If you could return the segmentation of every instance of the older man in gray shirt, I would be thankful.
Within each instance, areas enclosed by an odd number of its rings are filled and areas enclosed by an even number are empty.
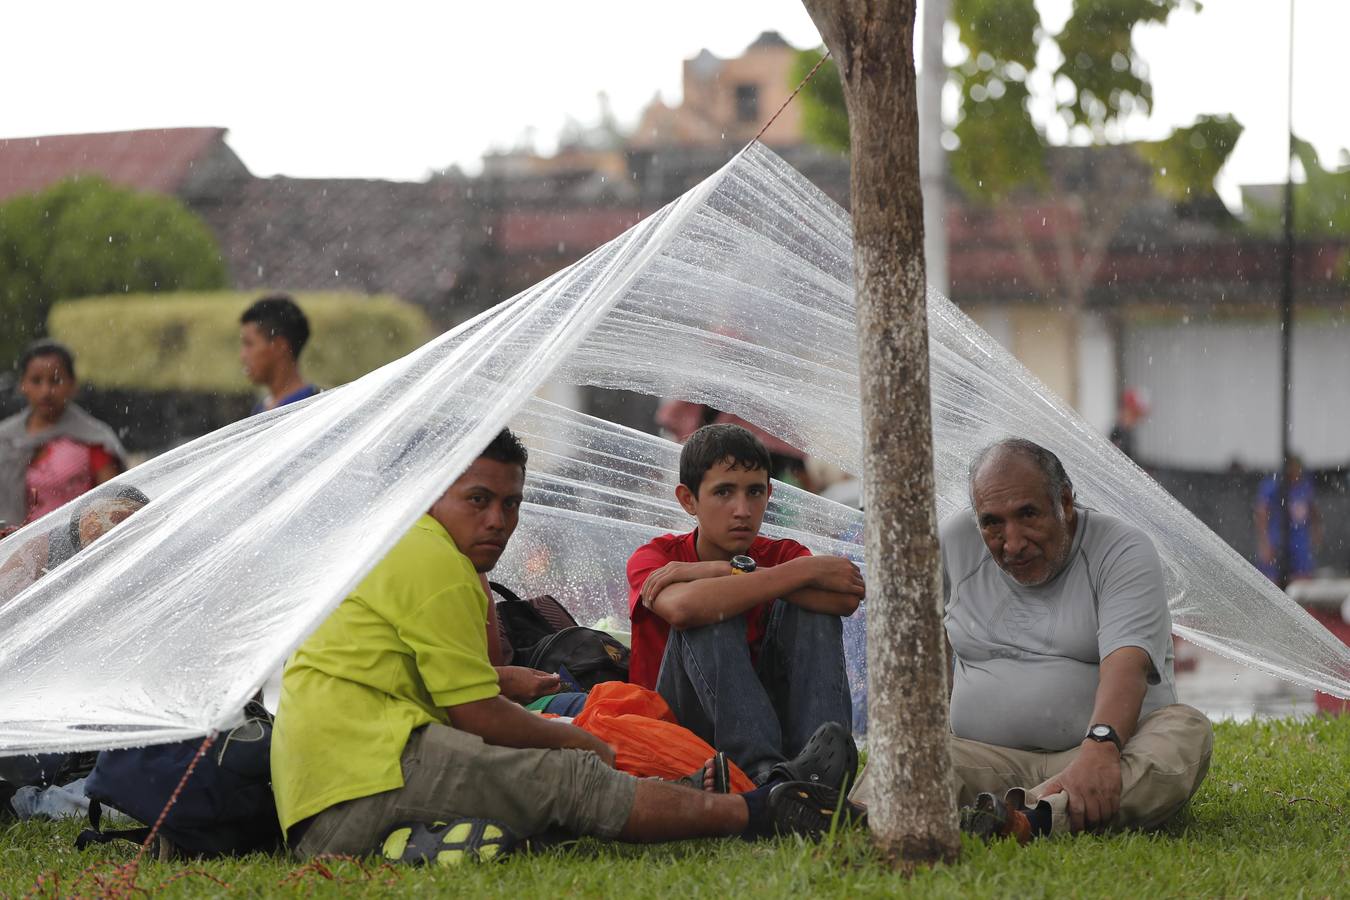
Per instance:
[[[1184,805],[1205,777],[1212,747],[1212,728],[1203,713],[1176,703],[1170,625],[1160,560],[1151,540],[1136,526],[1075,505],[1072,484],[1055,454],[1030,441],[1008,438],[978,453],[970,469],[971,508],[948,519],[941,528],[946,629],[952,652],[951,749],[965,829],[984,836],[1012,834],[1021,839],[1098,827],[1149,828],[1162,824]],[[865,804],[869,790],[864,777],[853,798]]]

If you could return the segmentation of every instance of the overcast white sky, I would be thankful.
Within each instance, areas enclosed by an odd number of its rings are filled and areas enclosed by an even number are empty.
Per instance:
[[[230,128],[229,142],[255,174],[416,179],[453,162],[473,170],[483,150],[513,145],[531,128],[544,146],[568,117],[595,119],[597,91],[606,91],[622,123],[631,124],[654,93],[679,101],[680,61],[705,47],[722,56],[735,56],[764,29],[775,29],[799,47],[820,42],[808,15],[796,0],[683,0],[677,3],[585,2],[420,3],[395,0],[373,3],[234,0],[230,3],[41,1],[8,4],[4,14],[5,48],[0,57],[0,137],[214,124]],[[1175,13],[1168,27],[1141,29],[1136,36],[1155,78],[1155,115],[1131,127],[1132,137],[1156,137],[1202,113],[1229,112],[1248,127],[1224,175],[1226,185],[1283,179],[1288,0],[1206,0],[1203,13]],[[1350,142],[1345,54],[1350,33],[1350,0],[1297,0],[1294,130],[1314,141],[1327,164]],[[1039,0],[1046,23],[1055,28],[1066,18],[1070,0]]]

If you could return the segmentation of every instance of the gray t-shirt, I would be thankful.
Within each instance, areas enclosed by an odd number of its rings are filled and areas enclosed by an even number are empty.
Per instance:
[[[942,524],[941,545],[946,602],[944,624],[955,655],[951,716],[952,732],[959,737],[1016,749],[1059,751],[1079,745],[1090,723],[1099,677],[1099,661],[1123,646],[1143,648],[1153,664],[1140,716],[1176,702],[1170,620],[1159,557],[1150,539],[1138,528],[1103,513],[1079,508],[1069,563],[1052,581],[1037,587],[1023,587],[999,567],[986,548],[971,509],[954,515]]]

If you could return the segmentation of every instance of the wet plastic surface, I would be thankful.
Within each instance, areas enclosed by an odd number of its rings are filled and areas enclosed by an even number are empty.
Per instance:
[[[552,592],[585,620],[626,621],[626,557],[650,536],[692,527],[673,497],[678,446],[532,398],[547,380],[604,386],[702,402],[736,414],[847,472],[862,471],[849,219],[844,212],[772,153],[756,145],[685,196],[557,275],[359,381],[218,431],[129,471],[104,490],[133,483],[152,501],[44,577],[45,535],[66,530],[73,507],[55,511],[0,546],[0,752],[135,745],[196,735],[231,724],[247,699],[506,423],[520,430],[532,448],[527,504],[507,555],[493,576],[521,593]],[[967,505],[966,466],[977,448],[1006,435],[1029,436],[1060,454],[1084,504],[1136,522],[1150,532],[1163,556],[1175,629],[1189,640],[1284,679],[1350,696],[1350,652],[1054,396],[950,302],[929,295],[938,515],[945,516]],[[861,554],[861,512],[778,484],[764,531],[794,537],[820,553]],[[848,623],[850,677],[863,683],[863,610]]]

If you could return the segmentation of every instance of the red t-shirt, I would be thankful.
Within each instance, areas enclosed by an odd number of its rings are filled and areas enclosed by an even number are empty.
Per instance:
[[[626,569],[630,586],[629,607],[632,626],[629,681],[649,689],[654,689],[665,649],[670,626],[654,612],[642,605],[640,598],[641,588],[652,573],[669,562],[697,562],[696,531],[680,535],[668,534],[657,538],[639,548],[630,558]],[[792,540],[773,540],[761,536],[756,538],[747,552],[759,567],[770,567],[811,553],[806,547]],[[747,641],[753,652],[757,652],[765,634],[771,601],[747,610]]]

